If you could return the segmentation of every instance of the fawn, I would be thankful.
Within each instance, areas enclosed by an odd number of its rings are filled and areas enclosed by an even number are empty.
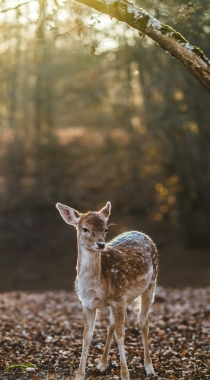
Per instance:
[[[108,328],[105,348],[98,367],[102,371],[106,370],[108,355],[114,331],[119,350],[121,366],[121,380],[127,380],[130,378],[126,362],[124,344],[126,304],[137,298],[140,317],[140,324],[142,335],[144,350],[144,364],[147,375],[154,374],[154,371],[150,356],[148,344],[148,312],[153,301],[158,267],[158,257],[156,247],[150,238],[145,234],[135,231],[128,232],[121,234],[106,244],[105,240],[107,229],[107,223],[111,210],[111,205],[109,201],[99,212],[89,212],[85,214],[80,213],[74,209],[57,202],[56,206],[65,222],[76,227],[77,231],[78,253],[77,266],[76,289],[79,297],[83,304],[84,320],[83,345],[79,368],[76,376],[76,380],[81,380],[85,378],[85,368],[88,351],[95,324],[96,310],[108,306],[110,307],[110,322]]]

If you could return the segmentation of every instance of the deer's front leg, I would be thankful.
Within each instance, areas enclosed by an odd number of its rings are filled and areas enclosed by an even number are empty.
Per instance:
[[[120,305],[118,304],[116,308],[113,309],[114,314],[115,318],[115,335],[119,350],[120,355],[121,369],[121,379],[124,380],[129,380],[130,378],[129,373],[126,362],[125,351],[124,346],[125,326],[125,314],[126,308],[124,304]]]
[[[107,331],[107,338],[103,354],[100,360],[100,362],[98,366],[99,370],[102,372],[106,369],[109,352],[111,343],[115,328],[115,321],[112,309],[110,306],[110,312],[109,323]]]
[[[83,380],[85,377],[85,369],[88,352],[89,346],[90,345],[94,327],[95,321],[96,309],[94,309],[84,308],[84,323],[83,342],[83,346],[82,351],[79,368],[77,373],[76,376],[76,380]]]

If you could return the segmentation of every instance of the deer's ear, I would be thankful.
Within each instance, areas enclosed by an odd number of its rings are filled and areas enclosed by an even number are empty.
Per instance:
[[[102,208],[99,212],[104,216],[105,216],[106,219],[108,219],[111,213],[111,203],[109,202],[107,202],[105,207]]]
[[[78,223],[80,219],[80,213],[72,208],[69,207],[60,203],[58,203],[57,202],[56,207],[60,213],[65,222],[71,225],[77,226]]]

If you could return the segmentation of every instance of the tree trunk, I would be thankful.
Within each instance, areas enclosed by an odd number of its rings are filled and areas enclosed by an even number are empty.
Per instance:
[[[210,61],[198,47],[190,45],[190,43],[179,33],[170,27],[162,23],[142,9],[125,0],[75,0],[78,2],[93,8],[98,11],[106,14],[117,19],[118,20],[124,22],[134,28],[147,35],[159,44],[161,48],[169,52],[174,57],[179,60],[198,81],[210,94]]]

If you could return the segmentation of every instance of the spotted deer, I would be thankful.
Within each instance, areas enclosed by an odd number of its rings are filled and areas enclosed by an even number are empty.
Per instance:
[[[107,223],[111,210],[111,205],[109,201],[99,212],[90,212],[83,214],[74,209],[57,202],[56,206],[65,222],[76,227],[77,231],[78,254],[77,265],[76,289],[79,297],[83,304],[84,318],[83,347],[78,371],[76,375],[76,380],[81,380],[85,378],[85,369],[89,346],[90,345],[95,323],[96,309],[101,309],[107,306],[110,308],[110,321],[107,332],[107,340],[105,346],[104,351],[99,363],[99,370],[102,371],[106,370],[109,351],[114,331],[119,350],[121,366],[121,379],[126,380],[130,379],[126,361],[124,345],[126,305],[137,298],[144,350],[144,364],[147,375],[154,374],[154,370],[150,356],[148,342],[148,313],[154,298],[155,287],[158,267],[158,259],[156,247],[150,238],[146,235],[137,231],[126,232],[121,234],[106,244],[105,239],[108,228]]]

